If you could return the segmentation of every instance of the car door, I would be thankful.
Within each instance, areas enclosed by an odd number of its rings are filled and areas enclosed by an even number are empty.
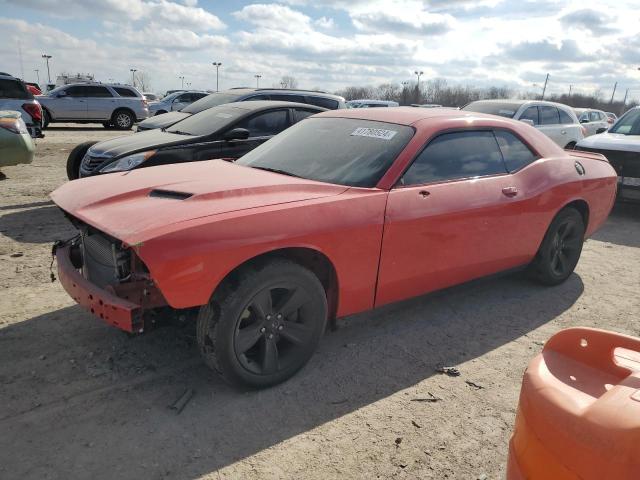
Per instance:
[[[177,111],[187,106],[191,103],[191,93],[183,93],[175,98],[171,104],[170,111]]]
[[[92,85],[88,85],[84,87],[85,93],[85,97],[87,104],[87,118],[90,120],[104,121],[110,119],[117,106],[115,98],[111,92],[106,86]]]
[[[75,85],[69,87],[64,90],[64,95],[55,98],[53,102],[53,115],[55,119],[60,120],[87,120],[87,107],[88,109],[85,86],[81,85]]]
[[[289,109],[285,108],[280,109],[270,110],[257,113],[249,117],[239,121],[229,126],[228,131],[238,128],[243,128],[249,130],[249,137],[246,139],[228,140],[216,140],[198,146],[197,159],[224,158],[230,158],[235,159],[239,158],[282,131],[289,127],[292,123],[290,118]]]
[[[376,306],[433,291],[516,266],[523,262],[523,255],[518,243],[519,229],[521,225],[519,187],[512,175],[508,173],[497,141],[492,130],[466,130],[441,134],[427,144],[404,174],[399,184],[389,192],[387,204],[376,300]]]
[[[563,149],[571,141],[569,133],[567,129],[560,121],[560,115],[558,110],[555,106],[543,105],[539,105],[540,124],[538,129],[544,133]]]

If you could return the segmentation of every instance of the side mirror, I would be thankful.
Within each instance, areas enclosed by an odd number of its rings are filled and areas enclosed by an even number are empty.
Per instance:
[[[249,130],[242,128],[235,128],[223,134],[223,139],[228,141],[233,140],[243,140],[248,138],[250,134]]]
[[[62,91],[58,93],[57,93],[56,97],[59,98],[65,97],[67,96],[66,91]]]
[[[606,132],[607,130],[607,128],[599,128],[596,130],[596,134],[600,134]]]
[[[526,124],[531,126],[535,126],[533,120],[529,119],[521,119],[520,121]]]
[[[580,119],[580,123],[589,123],[589,119],[583,118],[584,119]]]

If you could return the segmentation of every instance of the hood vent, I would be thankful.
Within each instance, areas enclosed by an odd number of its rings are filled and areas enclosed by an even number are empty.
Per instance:
[[[184,200],[189,198],[194,195],[192,193],[188,193],[175,191],[154,189],[149,194],[150,197],[171,199],[178,200]]]

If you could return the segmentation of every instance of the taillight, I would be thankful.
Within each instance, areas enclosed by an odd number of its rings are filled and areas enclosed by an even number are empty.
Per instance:
[[[42,109],[39,103],[26,103],[22,105],[23,110],[29,114],[32,118],[35,123],[42,123]]]
[[[21,118],[0,118],[0,128],[10,131],[17,134],[29,134],[28,130],[24,122]]]
[[[148,102],[146,98],[143,97],[142,102],[143,106],[146,107],[148,106]]]
[[[581,129],[583,137],[586,137],[587,135],[587,129],[585,127],[581,126]]]

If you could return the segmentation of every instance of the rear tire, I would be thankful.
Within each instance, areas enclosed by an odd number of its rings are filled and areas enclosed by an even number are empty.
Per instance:
[[[545,285],[553,286],[564,282],[574,270],[581,255],[586,227],[582,215],[574,208],[568,207],[558,213],[549,227],[534,260],[529,267],[529,272],[535,280]]]
[[[125,110],[117,110],[113,113],[110,124],[111,122],[116,130],[130,130],[135,122],[135,118],[133,114],[129,111]]]
[[[221,375],[229,383],[238,387],[263,388],[283,382],[292,376],[306,364],[313,354],[326,327],[327,315],[327,302],[325,290],[316,276],[309,270],[291,261],[282,259],[272,261],[262,266],[241,268],[235,283],[228,282],[217,291],[210,303],[201,308],[197,320],[197,341],[202,356],[206,364]]]
[[[577,142],[571,141],[573,142],[569,142],[564,148],[568,150],[572,150],[575,149],[576,143]]]
[[[71,151],[68,157],[66,166],[67,176],[69,180],[74,180],[79,178],[79,174],[80,164],[84,156],[89,148],[98,142],[92,141],[89,142],[85,142],[78,145]]]

